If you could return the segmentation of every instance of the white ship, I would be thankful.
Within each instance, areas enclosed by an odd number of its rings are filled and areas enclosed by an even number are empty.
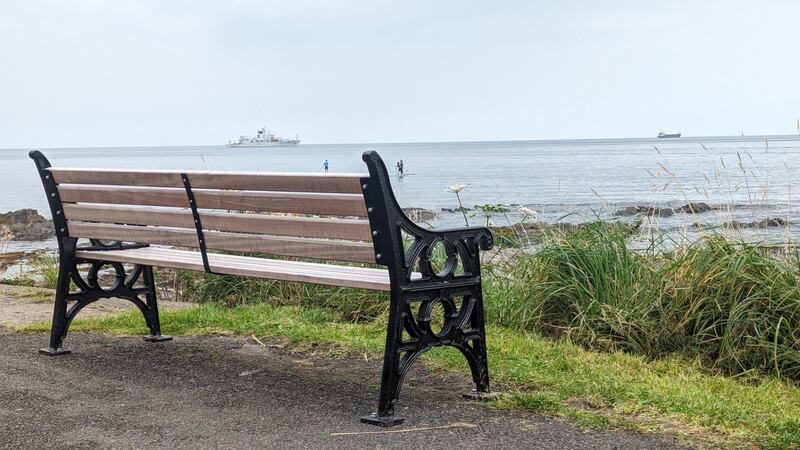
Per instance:
[[[258,131],[256,136],[241,136],[235,141],[231,140],[224,146],[229,147],[261,147],[284,146],[295,146],[299,144],[300,140],[297,136],[293,139],[287,139],[278,137],[266,129],[266,127],[262,127]]]

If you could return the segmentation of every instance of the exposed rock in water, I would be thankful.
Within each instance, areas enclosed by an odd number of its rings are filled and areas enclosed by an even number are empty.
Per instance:
[[[677,210],[682,212],[692,214],[690,213],[698,214],[710,211],[714,209],[706,203],[702,202],[692,202],[682,206]]]
[[[422,208],[410,207],[412,208],[402,208],[403,212],[413,221],[418,222],[422,222],[429,221],[435,218],[436,214],[435,212]]]
[[[5,239],[21,241],[35,241],[48,239],[54,236],[53,223],[39,214],[37,210],[27,208],[4,213],[0,213],[0,238]]]
[[[721,225],[722,227],[732,229],[749,229],[766,228],[790,226],[791,225],[791,221],[781,218],[766,218],[759,221],[748,222],[744,222],[736,220],[726,222]],[[713,224],[694,223],[692,226],[696,229],[714,228]]]
[[[762,226],[767,227],[774,227],[787,226],[791,225],[791,221],[781,218],[768,218],[759,222]]]
[[[472,211],[472,209],[467,207],[450,208],[446,208],[444,207],[439,210],[442,212],[452,213],[461,212],[465,212]]]
[[[653,217],[669,217],[678,212],[682,212],[688,214],[698,214],[714,210],[711,206],[703,202],[691,202],[674,209],[670,207],[661,208],[650,206],[630,206],[618,210],[612,215],[617,216],[632,216],[641,214],[642,215]]]
[[[617,216],[632,216],[641,214],[646,216],[659,217],[668,217],[674,214],[673,208],[660,208],[649,206],[630,206],[617,211],[612,215]]]

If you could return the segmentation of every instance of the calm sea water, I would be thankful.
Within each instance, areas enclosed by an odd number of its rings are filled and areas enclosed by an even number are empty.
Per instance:
[[[790,230],[782,229],[780,234],[795,233],[800,225],[800,180],[796,177],[800,164],[800,136],[760,136],[756,137],[715,137],[668,139],[615,139],[593,140],[438,143],[302,145],[292,148],[228,149],[219,146],[42,149],[54,166],[133,168],[286,171],[321,171],[323,160],[329,159],[331,172],[366,172],[360,155],[367,150],[377,150],[392,169],[397,160],[404,159],[407,176],[394,179],[394,189],[403,207],[420,207],[436,211],[457,206],[456,197],[445,189],[454,182],[468,184],[461,194],[465,206],[490,203],[508,205],[510,221],[518,220],[517,205],[524,205],[538,211],[538,220],[580,222],[597,218],[608,218],[618,209],[633,205],[678,206],[689,201],[706,203],[721,209],[698,215],[679,214],[654,221],[656,227],[669,230],[678,229],[695,222],[718,223],[728,220],[755,221],[770,217],[779,217],[797,223]],[[31,207],[49,216],[44,195],[26,150],[0,150],[0,211]],[[455,225],[464,220],[461,215],[444,212],[435,221],[440,225]],[[486,222],[482,215],[473,212],[472,223]],[[491,221],[504,225],[506,218],[498,215]]]

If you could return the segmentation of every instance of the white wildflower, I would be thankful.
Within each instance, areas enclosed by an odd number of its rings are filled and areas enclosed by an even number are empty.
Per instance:
[[[451,185],[447,188],[447,192],[456,193],[456,194],[468,186],[465,184],[458,183],[456,184]]]
[[[520,206],[519,211],[523,216],[528,217],[533,217],[537,215],[536,211],[526,207],[521,207]]]

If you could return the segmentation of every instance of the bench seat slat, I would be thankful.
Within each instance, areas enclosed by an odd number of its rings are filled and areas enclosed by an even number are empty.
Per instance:
[[[291,267],[299,268],[303,270],[312,272],[318,270],[322,270],[326,272],[336,272],[351,275],[362,275],[373,277],[377,274],[381,274],[384,269],[377,269],[366,267],[350,266],[331,264],[326,264],[302,261],[287,261],[291,263]],[[137,255],[149,255],[155,257],[165,257],[178,260],[182,258],[194,261],[199,253],[195,251],[187,250],[179,250],[170,248],[158,247],[146,247],[135,249]],[[224,256],[226,261],[233,261],[243,265],[252,264],[260,267],[263,266],[269,267],[272,263],[277,264],[281,267],[285,267],[286,260],[279,260],[250,256],[210,253],[208,255],[217,255]]]
[[[183,188],[183,183],[179,174],[186,173],[189,177],[192,187],[196,189],[221,189],[299,192],[352,193],[358,194],[362,193],[360,178],[370,176],[366,174],[339,174],[260,172],[189,171],[140,170],[76,168],[61,168],[51,167],[49,170],[58,184],[118,185]]]
[[[369,223],[363,220],[264,215],[203,211],[201,217],[204,228],[211,230],[287,236],[316,237],[337,239],[370,241],[372,237]],[[175,209],[84,204],[63,204],[65,217],[69,220],[99,222],[120,224],[157,226],[187,228],[195,228],[191,211],[187,209]]]
[[[388,291],[390,287],[388,270],[383,269],[363,268],[278,260],[208,253],[209,264],[213,272],[222,274],[248,276],[285,281],[295,281],[343,287],[359,288],[382,291]],[[85,259],[124,262],[170,268],[203,271],[202,259],[199,252],[149,247],[133,249],[100,251],[76,251],[76,257]]]
[[[293,213],[305,214],[367,217],[367,212],[362,195],[354,194],[289,193],[277,192],[199,190],[193,189],[198,208],[211,209]],[[185,189],[71,185],[60,185],[58,189],[62,202],[73,203],[99,203],[156,206],[189,207]]]
[[[328,264],[280,260],[248,256],[211,253],[218,261],[221,257],[225,266],[261,270],[278,270],[288,273],[294,273],[306,275],[313,274],[329,275],[336,274],[347,279],[368,281],[383,280],[386,274],[385,269],[379,269]],[[179,263],[196,263],[199,253],[192,251],[157,248],[155,255],[150,255],[155,259],[160,258]],[[172,253],[162,253],[162,249]],[[199,270],[204,270],[201,265]]]
[[[223,250],[271,254],[276,255],[358,262],[376,263],[373,245],[365,242],[279,237],[210,231],[204,232],[207,248]],[[74,237],[169,245],[199,248],[195,230],[177,228],[149,227],[98,223],[68,222],[70,236]]]

